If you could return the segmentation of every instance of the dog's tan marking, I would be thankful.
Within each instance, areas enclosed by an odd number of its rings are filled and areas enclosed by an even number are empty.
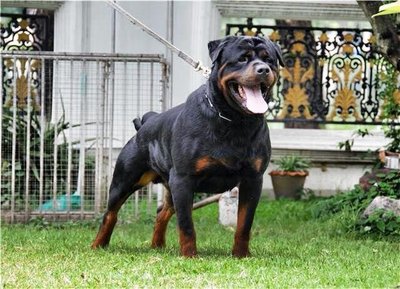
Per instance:
[[[179,231],[179,236],[180,248],[181,254],[185,257],[190,257],[188,258],[195,257],[197,254],[196,241],[196,236],[194,231],[193,230],[193,234],[189,236],[184,233],[180,228]]]
[[[110,212],[107,212],[103,219],[103,222],[99,231],[96,237],[91,246],[94,250],[95,249],[99,247],[103,247],[107,246],[110,240],[113,229],[117,221],[117,212],[113,211],[108,211]]]
[[[234,244],[232,252],[232,254],[236,257],[242,258],[243,257],[249,256],[249,241],[250,237],[249,234],[244,233],[247,215],[247,205],[244,205],[240,206],[239,204],[237,222],[237,227],[234,239]]]
[[[260,172],[263,162],[263,159],[261,158],[256,158],[253,162],[254,169],[255,169],[257,173]]]
[[[165,206],[160,212],[157,216],[153,234],[152,243],[152,248],[156,248],[165,247],[165,236],[168,223],[170,219],[174,213],[174,211],[173,207],[171,207]]]
[[[229,167],[230,165],[229,160],[223,158],[219,159],[215,159],[209,156],[205,156],[198,159],[195,164],[195,169],[196,173],[199,173],[204,170],[208,168],[213,165],[221,165],[225,167]]]
[[[147,185],[158,177],[158,174],[156,172],[152,171],[148,171],[144,173],[139,180],[136,185],[141,186],[145,186]]]
[[[195,169],[196,173],[198,173],[204,170],[210,166],[210,165],[215,164],[215,160],[214,160],[209,156],[205,156],[198,159],[195,164]]]
[[[233,72],[228,74],[222,75],[221,76],[219,79],[218,86],[221,91],[223,91],[224,94],[228,94],[229,89],[228,86],[228,82],[232,80],[239,81],[242,76],[240,72],[235,71]]]

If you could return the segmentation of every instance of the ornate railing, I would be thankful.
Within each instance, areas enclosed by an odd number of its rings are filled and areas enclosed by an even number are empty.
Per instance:
[[[45,61],[33,58],[29,59],[25,58],[10,58],[6,59],[2,59],[2,97],[2,103],[7,107],[11,107],[13,99],[11,91],[16,87],[16,100],[19,108],[25,108],[30,100],[35,111],[39,109],[39,97],[41,94],[41,89],[45,91],[44,95],[45,99],[44,103],[47,116],[50,117],[51,106],[52,102],[50,90],[52,83],[52,65],[45,65]],[[2,26],[0,32],[0,51],[53,51],[53,16],[45,15],[15,14],[1,13]],[[42,66],[45,66],[44,72],[42,72],[49,78],[43,88],[41,82]],[[17,79],[14,85],[12,79]],[[31,97],[28,101],[28,93]]]
[[[1,13],[2,24],[3,23],[0,32],[1,37],[0,44],[1,50],[5,50],[9,51],[14,50],[47,51],[53,50],[53,46],[52,17],[45,15],[35,15],[17,14]]]
[[[365,29],[341,29],[306,27],[299,27],[252,25],[250,18],[247,25],[227,24],[227,35],[235,35],[266,36],[280,45],[286,65],[281,71],[281,75],[274,92],[273,99],[275,105],[266,116],[270,121],[332,123],[352,123],[377,124],[382,122],[381,115],[386,84],[385,72],[390,64],[378,50],[376,44],[376,39],[371,30]],[[399,89],[395,92],[395,98],[400,103],[400,84],[398,84]]]

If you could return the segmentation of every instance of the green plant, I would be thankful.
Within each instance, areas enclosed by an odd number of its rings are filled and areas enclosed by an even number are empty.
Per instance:
[[[54,123],[48,122],[42,123],[39,115],[32,108],[29,114],[27,108],[18,108],[15,114],[16,118],[15,133],[13,127],[14,112],[12,108],[3,107],[2,136],[2,174],[1,178],[2,188],[2,203],[11,199],[12,189],[12,185],[14,185],[15,191],[15,198],[16,208],[23,205],[27,183],[26,176],[29,170],[28,186],[29,184],[29,195],[31,200],[38,199],[40,188],[40,176],[41,162],[43,162],[43,186],[44,198],[49,197],[53,190],[54,182],[54,174],[57,174],[57,185],[58,191],[65,192],[67,184],[67,173],[69,148],[64,135],[64,131],[72,127],[69,122],[66,122],[64,114]],[[71,169],[77,171],[79,154],[77,150],[71,150]],[[14,183],[12,177],[12,151],[13,143],[15,146],[15,178]],[[28,169],[26,159],[29,150],[30,156],[30,164]],[[63,137],[63,141],[56,146],[54,144],[59,141],[59,137]],[[54,156],[57,151],[56,167],[54,167]],[[30,148],[27,147],[27,139],[30,138]],[[28,127],[30,128],[30,136],[27,135]],[[41,158],[42,148],[43,153]]]
[[[278,170],[285,171],[306,171],[310,166],[310,162],[303,158],[299,156],[293,155],[286,155],[277,160]]]
[[[382,82],[385,87],[379,97],[383,100],[383,106],[381,117],[385,123],[384,130],[385,137],[391,140],[386,149],[392,152],[400,152],[400,122],[400,91],[398,87],[399,71],[396,70],[394,66],[389,63],[385,65],[386,72],[382,75]]]
[[[394,170],[387,173],[376,174],[379,180],[371,180],[372,186],[366,191],[357,185],[351,190],[317,202],[312,206],[311,211],[314,218],[328,217],[343,212],[349,212],[360,216],[361,214],[376,196],[385,196],[397,199],[400,199],[400,176],[399,172]],[[390,234],[398,234],[400,231],[392,223],[399,220],[393,218],[389,215],[384,215],[376,213],[366,220],[360,218],[356,218],[353,223],[347,223],[347,229],[354,230],[364,233],[378,233],[387,234],[390,230]],[[371,230],[359,229],[362,227],[371,227]],[[384,224],[386,229],[382,230]],[[378,215],[382,218],[380,220]]]
[[[400,216],[396,216],[394,212],[390,211],[386,211],[382,209],[378,209],[366,218],[360,218],[357,222],[355,227],[360,233],[365,234],[371,234],[371,233],[387,235],[400,235]]]
[[[343,149],[343,147],[345,151],[351,151],[354,144],[354,140],[356,136],[359,136],[364,137],[371,134],[368,129],[364,128],[366,129],[359,129],[354,132],[353,133],[350,138],[342,142],[339,142],[338,145],[339,149]]]
[[[324,217],[329,217],[334,214],[338,213],[344,210],[349,210],[359,212],[362,208],[367,206],[372,199],[370,195],[365,193],[359,186],[355,186],[353,189],[347,192],[337,194],[335,196],[320,200],[313,205],[311,209],[313,217],[317,218]]]
[[[400,0],[397,1],[393,3],[388,3],[380,6],[379,9],[379,13],[372,15],[372,19],[373,18],[377,16],[381,16],[385,15],[394,14],[400,13]]]

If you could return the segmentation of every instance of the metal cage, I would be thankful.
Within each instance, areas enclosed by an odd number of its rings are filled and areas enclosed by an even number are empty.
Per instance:
[[[34,215],[43,216],[49,215],[54,218],[81,219],[93,216],[101,211],[107,201],[110,182],[116,157],[120,149],[135,133],[132,120],[148,111],[162,112],[164,108],[168,77],[166,60],[160,55],[73,54],[69,53],[35,52],[8,52],[2,51],[1,59],[2,106],[0,110],[1,134],[1,149],[0,153],[1,179],[0,183],[2,218],[12,222],[30,219]],[[145,197],[150,204],[155,198],[151,186],[147,191],[135,193],[137,212],[139,197]]]

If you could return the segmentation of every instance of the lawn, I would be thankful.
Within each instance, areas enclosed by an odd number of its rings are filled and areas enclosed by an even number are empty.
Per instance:
[[[233,241],[233,229],[221,227],[217,222],[217,206],[213,205],[194,211],[199,257],[192,259],[186,259],[179,256],[175,218],[170,223],[166,248],[161,250],[149,249],[153,223],[152,218],[144,216],[138,221],[117,224],[109,249],[92,251],[89,246],[97,231],[97,224],[89,223],[44,226],[40,222],[35,225],[2,225],[1,248],[1,285],[6,288],[149,288],[318,288],[324,287],[359,288],[398,288],[400,284],[400,240],[395,238],[380,239],[357,236],[343,229],[344,215],[339,215],[332,218],[314,219],[310,216],[310,202],[276,201],[263,200],[259,206],[254,224],[251,245],[252,257],[241,259],[231,258],[230,252]]]

